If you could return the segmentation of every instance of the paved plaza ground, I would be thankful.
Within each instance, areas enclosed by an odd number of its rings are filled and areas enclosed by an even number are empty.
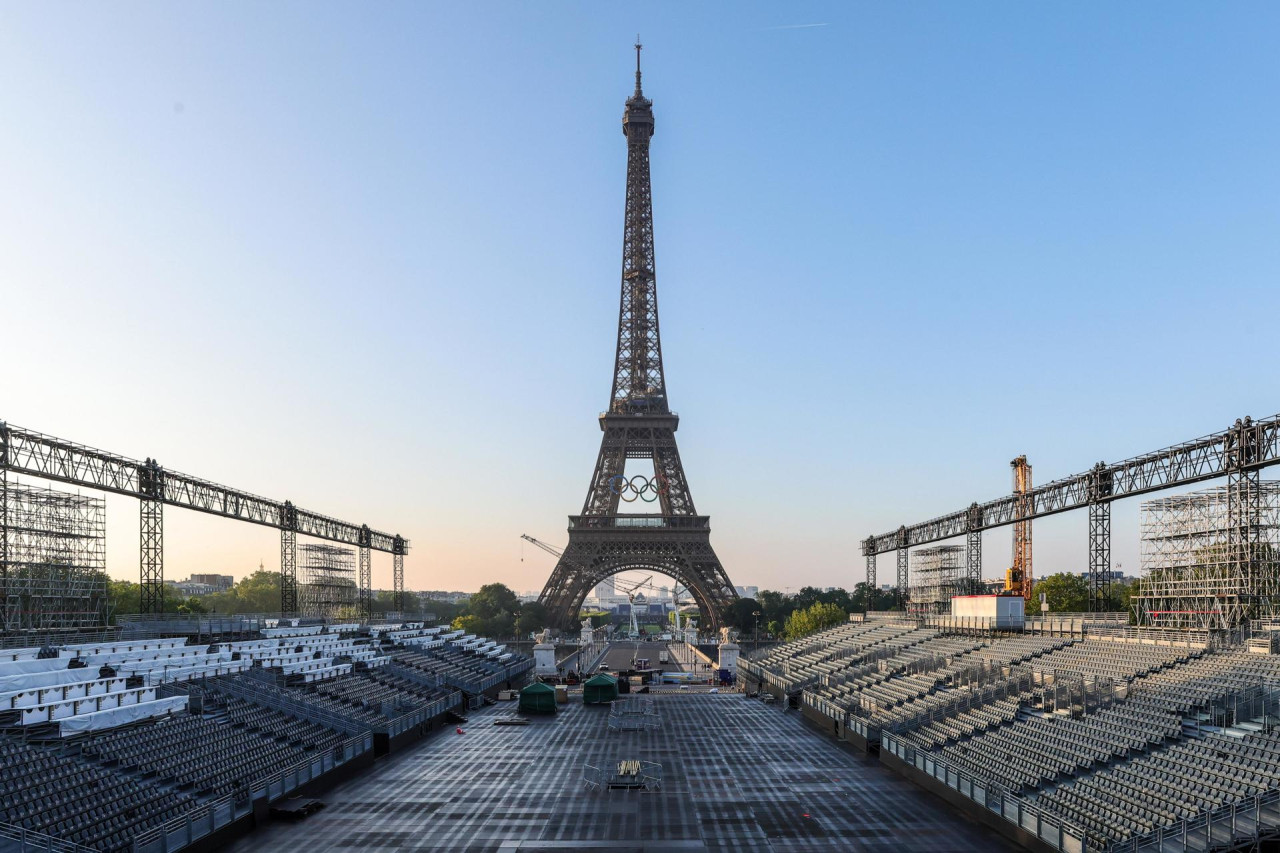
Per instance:
[[[494,727],[493,719],[515,713],[514,703],[503,703],[472,714],[462,736],[447,729],[321,796],[328,808],[296,824],[279,822],[255,831],[229,848],[233,853],[428,850],[466,851],[713,851],[1005,851],[1009,844],[868,758],[852,755],[804,725],[799,714],[735,694],[654,696],[664,723],[657,731],[608,733],[607,707],[583,706],[580,700],[526,727]],[[581,781],[583,764],[605,767],[623,758],[662,763],[664,780],[662,791],[586,790]]]

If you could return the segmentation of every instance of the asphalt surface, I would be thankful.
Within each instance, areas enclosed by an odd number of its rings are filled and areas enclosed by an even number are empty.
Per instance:
[[[676,653],[664,642],[644,642],[627,640],[612,642],[606,650],[603,661],[610,671],[619,671],[633,668],[632,660],[648,658],[650,668],[673,672],[682,671],[682,667],[676,660]],[[670,664],[659,664],[660,652],[665,650],[669,651]]]

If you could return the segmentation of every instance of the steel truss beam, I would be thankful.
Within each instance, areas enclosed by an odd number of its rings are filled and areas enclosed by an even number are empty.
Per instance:
[[[298,613],[297,581],[296,569],[297,565],[297,535],[295,530],[285,527],[281,527],[281,616],[291,616]]]
[[[877,587],[877,554],[871,553],[866,555],[866,582],[873,595]],[[869,598],[869,606],[874,606],[874,598]]]
[[[896,579],[896,595],[899,605],[904,608],[908,599],[909,577],[909,550],[907,544],[906,529],[901,527],[896,535],[897,546]]]
[[[1090,612],[1103,612],[1113,610],[1111,596],[1111,505],[1108,501],[1088,504],[1088,525],[1089,551],[1088,562],[1089,608]]]
[[[405,613],[404,598],[405,594],[404,585],[404,556],[408,546],[408,542],[397,535],[393,541],[393,608],[400,613]]]
[[[112,493],[136,497],[145,495],[142,470],[147,464],[15,426],[0,423],[0,464],[10,471],[39,478]],[[272,500],[155,466],[161,472],[162,491],[158,499],[163,503],[246,522],[279,528],[286,503]],[[358,545],[362,526],[295,507],[297,533],[346,545]],[[371,529],[368,546],[375,551],[392,552],[397,536]]]
[[[371,551],[366,547],[359,547],[359,612],[361,620],[367,622],[371,619],[372,611],[371,566]]]
[[[980,507],[975,503],[968,509],[966,541],[966,585],[970,594],[976,594],[981,590],[982,582],[982,540]]]
[[[163,556],[163,502],[150,498],[144,498],[139,501],[140,512],[140,614],[160,614],[164,612]]]
[[[1033,488],[1026,497],[1030,506],[1026,518],[1034,519],[1082,508],[1091,502],[1091,483],[1099,476],[1110,480],[1110,494],[1097,497],[1104,502],[1188,485],[1227,475],[1236,464],[1255,471],[1280,462],[1280,414],[1258,421],[1245,417],[1227,430],[1110,465],[1101,462],[1091,470]],[[971,507],[904,528],[908,547],[931,543],[962,535],[970,531]],[[1018,495],[1010,495],[978,505],[980,531],[1012,524],[1020,519],[1018,512]],[[864,553],[886,553],[899,549],[900,530],[871,537],[864,542]]]

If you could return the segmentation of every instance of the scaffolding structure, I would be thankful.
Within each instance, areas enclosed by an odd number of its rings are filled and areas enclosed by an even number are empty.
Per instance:
[[[1233,630],[1247,624],[1249,619],[1280,617],[1280,482],[1259,480],[1255,475],[1240,477],[1227,486],[1144,502],[1141,508],[1141,562],[1145,576],[1133,601],[1139,624],[1156,627],[1213,630]]]
[[[957,544],[917,549],[911,553],[912,562],[911,573],[918,583],[911,587],[907,608],[908,612],[915,615],[946,614],[950,612],[950,601],[953,596],[970,593],[966,563],[966,548]]]
[[[0,634],[45,631],[61,631],[106,627],[108,614],[107,579],[105,571],[105,501],[101,498],[30,487],[0,476]]]
[[[301,615],[331,618],[346,618],[354,615],[357,601],[356,562],[354,550],[323,543],[306,543],[300,545],[303,580],[299,590],[299,610]]]

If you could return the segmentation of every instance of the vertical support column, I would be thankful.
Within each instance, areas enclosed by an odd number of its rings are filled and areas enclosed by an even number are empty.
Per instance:
[[[1088,581],[1089,585],[1089,612],[1104,612],[1112,609],[1111,582],[1111,502],[1089,503],[1088,509],[1089,539]]]
[[[397,534],[393,540],[393,607],[399,613],[403,614],[405,609],[404,594],[404,557],[407,547],[405,540]]]
[[[296,570],[296,552],[297,518],[296,508],[287,500],[281,510],[280,524],[281,528],[281,557],[280,561],[281,587],[281,616],[291,616],[298,614],[298,604]]]
[[[983,514],[980,506],[975,501],[968,509],[966,520],[966,584],[969,594],[976,594],[981,591],[982,581],[982,536]]]
[[[147,458],[139,470],[140,528],[140,601],[139,612],[143,614],[162,614],[164,610],[163,559],[163,509],[164,483],[163,470],[154,459]]]
[[[372,609],[371,568],[371,556],[370,547],[371,539],[370,528],[364,524],[360,530],[358,555],[359,557],[358,610],[360,618],[366,624],[371,621]]]
[[[11,628],[10,615],[8,596],[9,562],[9,516],[8,501],[9,491],[8,468],[9,458],[8,427],[0,421],[0,633]]]
[[[1114,607],[1111,592],[1112,573],[1111,552],[1111,504],[1109,499],[1113,492],[1113,474],[1104,462],[1099,462],[1092,469],[1089,480],[1088,580],[1089,612],[1106,612]]]
[[[875,593],[877,586],[877,555],[875,551],[874,535],[863,541],[863,552],[866,559],[866,581],[869,591],[868,595],[867,610],[875,610]]]
[[[1260,559],[1260,522],[1261,518],[1260,471],[1253,466],[1257,464],[1260,435],[1250,416],[1236,421],[1227,438],[1228,498],[1228,550],[1230,567],[1246,612],[1229,617],[1232,622],[1255,615],[1257,606],[1267,588],[1267,583],[1258,570]],[[1238,628],[1238,624],[1229,624],[1228,628]]]
[[[906,529],[903,525],[899,530],[897,535],[896,596],[899,606],[905,611],[908,598],[909,570],[909,560]]]

